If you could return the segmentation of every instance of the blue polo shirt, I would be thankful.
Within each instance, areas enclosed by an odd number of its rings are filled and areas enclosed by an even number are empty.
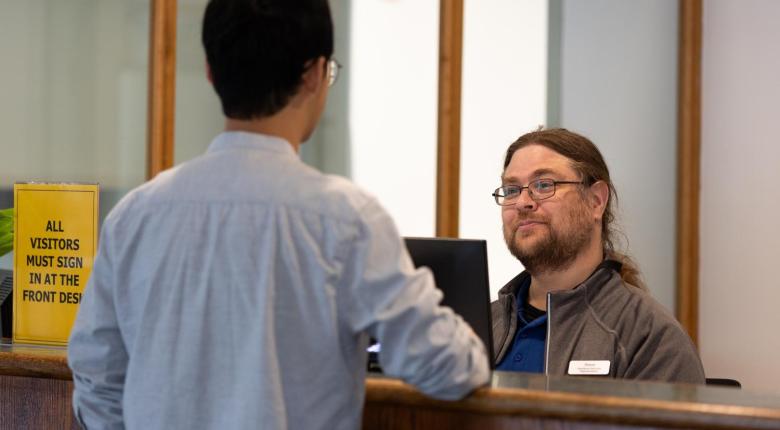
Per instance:
[[[546,336],[547,314],[530,321],[525,321],[523,314],[524,305],[527,300],[530,287],[531,279],[529,276],[518,290],[516,300],[517,300],[518,326],[511,348],[498,365],[495,370],[544,373],[544,360]]]

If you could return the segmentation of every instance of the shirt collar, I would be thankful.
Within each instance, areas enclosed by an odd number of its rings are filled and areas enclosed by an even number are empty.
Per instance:
[[[225,131],[216,136],[212,141],[208,148],[207,153],[229,149],[244,149],[266,151],[300,158],[290,143],[281,137],[241,131]]]
[[[518,290],[517,290],[515,299],[517,304],[518,322],[522,321],[524,326],[535,327],[546,321],[547,313],[531,321],[526,321],[523,317],[524,306],[528,298],[531,282],[530,276],[522,280]]]
[[[530,276],[526,277],[520,281],[519,288],[517,289],[516,296],[518,307],[521,308],[523,304],[527,299],[529,293],[531,282]]]

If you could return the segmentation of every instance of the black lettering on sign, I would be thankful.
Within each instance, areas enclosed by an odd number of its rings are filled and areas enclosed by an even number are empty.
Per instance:
[[[40,273],[32,272],[28,275],[30,275],[29,283],[32,285],[39,284],[43,283],[42,282],[42,277]]]
[[[26,257],[26,262],[28,267],[53,267],[53,256],[28,255]]]
[[[83,261],[82,257],[62,256],[57,257],[57,268],[83,268]]]
[[[38,302],[46,302],[53,303],[55,299],[55,291],[43,291],[23,290],[23,301]]]
[[[65,250],[78,251],[80,247],[79,239],[46,238],[41,238],[30,238],[31,246],[33,249],[48,250]]]
[[[79,304],[81,300],[81,293],[63,292],[59,292],[59,302],[69,304]]]
[[[61,221],[57,220],[49,220],[47,221],[46,230],[48,232],[64,232]]]
[[[66,286],[79,286],[79,275],[75,274],[71,275],[67,274],[60,274],[60,281],[61,285]]]

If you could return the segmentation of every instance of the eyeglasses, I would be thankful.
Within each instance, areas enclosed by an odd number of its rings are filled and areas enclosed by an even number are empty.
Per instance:
[[[543,200],[552,197],[555,193],[556,185],[565,184],[584,184],[584,181],[558,181],[551,179],[540,179],[530,182],[527,186],[513,185],[505,185],[496,189],[492,195],[498,205],[505,206],[514,205],[524,189],[528,189],[529,197],[535,201]]]
[[[328,86],[332,86],[337,80],[339,74],[339,70],[342,66],[338,61],[334,59],[330,59],[327,63],[328,81]]]

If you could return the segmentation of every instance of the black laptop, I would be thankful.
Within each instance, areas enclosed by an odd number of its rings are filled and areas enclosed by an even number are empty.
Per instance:
[[[13,298],[12,292],[13,280],[12,271],[8,270],[0,269],[0,333],[3,338],[10,338],[12,334],[12,320]]]
[[[406,246],[416,267],[427,266],[432,272],[437,286],[443,293],[442,305],[450,307],[465,319],[484,343],[492,368],[493,356],[492,330],[487,258],[487,245],[485,240],[405,237]],[[375,345],[369,349],[369,370],[379,372],[376,353],[379,347]]]

